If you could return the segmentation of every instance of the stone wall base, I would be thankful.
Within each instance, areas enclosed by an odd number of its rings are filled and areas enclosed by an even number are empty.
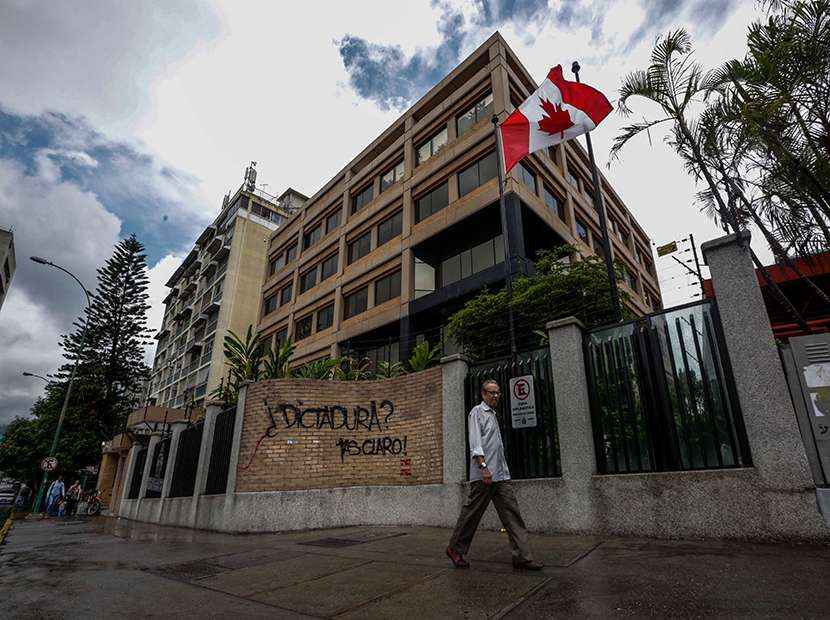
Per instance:
[[[534,532],[637,536],[661,538],[701,538],[810,541],[830,539],[830,531],[817,510],[815,489],[811,487],[798,492],[766,488],[753,468],[737,470],[593,476],[588,486],[577,486],[561,478],[513,481],[527,527]],[[367,525],[411,525],[453,527],[468,488],[465,483],[406,486],[361,486],[299,491],[260,492],[181,498],[122,500],[119,516],[133,520],[227,532],[271,532]],[[481,524],[486,529],[501,527],[492,505]]]

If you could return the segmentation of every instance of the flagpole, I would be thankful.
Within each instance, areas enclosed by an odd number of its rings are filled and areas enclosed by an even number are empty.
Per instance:
[[[594,189],[594,206],[599,215],[606,269],[610,283],[614,322],[619,322],[623,319],[616,276],[613,261],[612,249],[608,231],[606,213],[602,196],[602,188],[595,160],[589,131],[585,135],[588,153],[591,166]],[[580,83],[579,71],[581,67],[575,60],[572,65],[572,71],[576,78],[576,82]]]
[[[508,301],[508,320],[511,363],[515,363],[517,356],[517,352],[514,327],[512,283],[512,257],[510,247],[507,223],[506,203],[504,193],[504,165],[501,138],[498,128],[499,119],[497,115],[492,115],[492,122],[495,135],[498,164],[498,183],[501,224],[505,259],[504,263],[505,267],[506,288]]]

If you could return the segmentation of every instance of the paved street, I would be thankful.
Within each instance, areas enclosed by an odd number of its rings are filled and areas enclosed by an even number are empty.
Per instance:
[[[305,617],[545,617],[632,615],[709,616],[713,615],[826,616],[830,609],[823,594],[830,569],[830,547],[709,542],[670,542],[566,536],[532,536],[533,546],[548,566],[542,573],[530,574],[513,571],[505,533],[480,532],[470,557],[472,569],[455,571],[443,555],[448,529],[362,527],[286,534],[230,535],[140,524],[101,518],[88,521],[17,521],[0,553],[0,587],[3,618],[134,616]]]

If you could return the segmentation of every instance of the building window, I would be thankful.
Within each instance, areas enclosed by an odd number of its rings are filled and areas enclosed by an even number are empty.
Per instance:
[[[441,151],[447,143],[447,128],[444,127],[429,139],[417,147],[416,152],[417,165],[423,163]]]
[[[304,293],[316,285],[317,281],[317,269],[316,267],[300,275],[299,281],[299,285],[300,293]]]
[[[299,341],[310,336],[312,332],[312,322],[313,316],[310,314],[295,322],[294,333],[294,340]]]
[[[326,279],[332,276],[337,273],[338,258],[338,254],[334,254],[327,258],[322,262],[321,267],[321,271],[320,280],[321,282]]]
[[[484,183],[497,176],[497,157],[495,151],[486,156],[459,173],[458,177],[459,187],[459,195],[464,196]]]
[[[389,300],[399,297],[401,289],[401,271],[396,272],[380,279],[375,282],[375,304],[376,306]]]
[[[543,196],[546,206],[556,213],[559,218],[564,222],[566,220],[564,206],[561,200],[556,197],[547,186],[543,186]]]
[[[623,245],[624,245],[628,248],[629,232],[622,227],[623,226],[618,226],[618,234],[619,238]]]
[[[383,192],[397,182],[402,180],[404,172],[404,162],[402,160],[381,176],[380,185],[380,191]]]
[[[482,271],[504,261],[503,237],[500,235],[442,261],[440,267],[440,277],[441,287],[443,287]]]
[[[264,305],[264,316],[268,315],[275,311],[278,307],[279,303],[278,302],[279,297],[278,293],[266,298]]]
[[[304,250],[308,249],[317,243],[322,237],[323,232],[322,229],[322,224],[318,224],[303,234],[303,248]]]
[[[419,222],[448,206],[448,183],[445,182],[420,198],[416,201],[416,222]]]
[[[628,284],[632,290],[637,291],[639,290],[638,285],[638,278],[636,274],[628,270],[626,270]]]
[[[373,197],[373,185],[370,184],[358,193],[352,198],[352,213],[356,213],[372,201]]]
[[[566,171],[566,178],[569,183],[575,188],[578,190],[579,188],[579,184],[577,179],[570,171]]]
[[[348,247],[348,254],[349,264],[350,264],[369,254],[371,250],[371,231],[368,231],[350,243]]]
[[[431,293],[435,291],[435,269],[430,265],[422,261],[416,257],[414,260],[415,264],[415,280],[414,299],[418,298]]]
[[[575,220],[576,231],[578,236],[581,240],[587,244],[589,243],[588,236],[588,231],[586,226],[582,220],[578,216]]]
[[[481,120],[488,119],[492,116],[493,103],[492,94],[488,94],[462,114],[456,118],[457,126],[457,130],[458,138],[462,136]]]
[[[341,211],[339,207],[336,211],[327,216],[325,224],[327,234],[331,232],[338,227],[339,227],[341,218]]]
[[[348,295],[344,296],[344,318],[347,319],[353,317],[366,311],[368,304],[368,287],[365,287]]]
[[[288,264],[292,262],[296,259],[297,251],[297,246],[295,243],[286,250],[286,255],[285,264]]]
[[[269,266],[269,275],[273,275],[284,267],[286,263],[285,260],[285,253],[281,253],[281,254],[270,261]]]
[[[518,163],[518,168],[520,179],[524,184],[532,190],[535,195],[536,192],[536,178],[534,173],[522,163]]]
[[[382,245],[401,234],[402,228],[402,212],[400,210],[392,216],[379,224],[378,229],[378,246]]]
[[[290,302],[292,297],[292,284],[290,283],[280,291],[280,305],[284,305]]]
[[[288,330],[286,326],[276,332],[275,337],[275,346],[278,348],[282,346],[287,342],[288,338]]]
[[[317,311],[316,320],[316,331],[319,332],[329,328],[333,325],[334,309],[334,305],[331,304]]]

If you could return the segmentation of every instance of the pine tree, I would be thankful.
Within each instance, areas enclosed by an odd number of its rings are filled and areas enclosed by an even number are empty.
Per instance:
[[[144,346],[148,344],[147,313],[149,307],[147,290],[149,281],[144,246],[132,235],[117,244],[112,255],[98,271],[98,285],[84,317],[75,322],[75,330],[61,340],[68,363],[61,369],[60,377],[65,380],[71,370],[71,365],[77,360],[79,364],[73,401],[84,406],[97,422],[97,429],[103,439],[110,437],[121,429],[128,414],[140,401],[143,386],[151,371],[144,361]]]

